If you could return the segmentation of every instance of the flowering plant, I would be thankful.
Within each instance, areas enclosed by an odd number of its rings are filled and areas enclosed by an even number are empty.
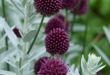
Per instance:
[[[87,53],[89,47],[85,47],[86,43],[87,29],[88,31],[87,23],[84,28],[85,34],[83,46],[79,44],[77,45],[74,38],[74,26],[78,20],[80,20],[81,15],[88,14],[87,10],[88,8],[87,0],[32,0],[6,0],[8,1],[2,0],[2,2],[0,5],[0,11],[2,8],[2,18],[0,15],[0,75],[96,75],[101,74],[98,72],[106,66],[102,66],[101,67],[102,63],[98,65],[98,64],[101,59],[101,57],[97,57],[95,54],[91,54]],[[93,48],[100,54],[107,65],[110,66],[108,57],[94,44],[95,45],[92,44]],[[105,27],[103,27],[106,35],[107,35],[107,40],[109,37],[109,30]],[[88,60],[86,63],[85,57],[84,59],[83,53],[85,56],[88,55]],[[73,19],[71,19],[71,15],[73,15]],[[81,60],[81,64],[75,62],[80,62]],[[75,60],[75,57],[79,57],[78,59],[76,58]],[[8,9],[11,8],[10,10]],[[74,61],[75,63],[72,62]]]

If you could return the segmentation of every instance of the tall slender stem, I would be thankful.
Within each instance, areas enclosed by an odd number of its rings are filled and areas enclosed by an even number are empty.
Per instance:
[[[75,21],[75,15],[73,15],[73,22],[71,23],[70,34],[70,40],[72,40],[73,29]]]
[[[5,4],[4,0],[2,0],[2,4],[3,16],[5,19],[6,20],[5,8]],[[8,50],[8,37],[6,37],[5,40],[6,50]],[[7,68],[9,71],[9,64],[7,64]]]
[[[83,54],[85,50],[86,44],[87,33],[88,25],[86,23],[85,28],[84,36],[83,45],[83,50],[82,54]]]
[[[68,15],[68,10],[66,8],[66,15],[64,21],[65,26],[66,26]]]
[[[41,22],[39,27],[34,38],[34,39],[31,44],[28,50],[27,54],[29,54],[35,42],[35,41],[37,38],[40,30],[45,16],[42,16]]]
[[[73,21],[71,25],[71,30],[70,28],[71,33],[70,36],[71,34],[70,39],[71,41],[72,39],[72,37],[74,24],[76,20],[76,18],[75,18],[79,10],[82,0],[80,0],[78,7],[75,9],[75,12],[73,16]]]

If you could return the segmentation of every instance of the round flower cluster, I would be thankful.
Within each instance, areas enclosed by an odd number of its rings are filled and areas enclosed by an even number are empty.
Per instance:
[[[80,4],[80,6],[78,10],[78,13],[76,14],[81,15],[85,13],[86,13],[87,9],[87,0],[82,0]],[[71,13],[76,13],[77,7],[71,11],[73,12]]]
[[[38,12],[42,15],[46,16],[50,16],[58,12],[59,12],[60,8],[61,10],[62,0],[34,0],[34,5],[36,9],[36,12]]]
[[[51,19],[50,19],[46,25],[45,30],[44,34],[45,33],[47,34],[52,30],[58,28],[64,29],[64,24],[59,18],[55,17]]]
[[[97,75],[103,75],[99,72],[97,72]]]
[[[68,69],[67,65],[64,64],[63,61],[58,58],[54,59],[53,57],[53,59],[49,59],[43,64],[42,65],[37,75],[67,75]]]
[[[62,8],[68,9],[72,9],[76,7],[79,3],[79,0],[62,0]]]
[[[49,34],[48,33],[45,39],[45,44],[47,52],[48,52],[53,55],[54,54],[59,54],[59,55],[63,54],[68,50],[69,44],[69,39],[67,34],[64,29],[59,28],[55,28],[57,29],[53,29]]]
[[[62,20],[63,24],[64,23],[65,17],[64,15],[60,14],[56,16],[61,20]],[[67,20],[65,28],[65,31],[68,31],[70,24],[70,22],[68,18]]]
[[[37,61],[36,62],[34,66],[34,73],[37,75],[37,74],[40,69],[42,65],[42,64],[46,62],[46,60],[50,59],[49,58],[45,56],[46,57],[42,57]]]

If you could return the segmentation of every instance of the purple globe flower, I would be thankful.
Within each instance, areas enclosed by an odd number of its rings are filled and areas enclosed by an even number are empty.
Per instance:
[[[45,30],[44,34],[45,33],[47,34],[52,30],[58,28],[64,29],[64,24],[59,18],[55,17],[51,19],[50,19],[46,25]]]
[[[42,57],[38,60],[36,62],[34,66],[34,73],[37,75],[37,74],[40,69],[42,65],[42,64],[46,62],[46,60],[50,59],[49,58],[45,56],[46,57]]]
[[[65,31],[68,31],[70,24],[70,22],[68,18],[67,20],[65,28]],[[61,14],[60,14],[56,16],[58,17],[58,18],[62,20],[63,23],[65,19],[65,16]]]
[[[62,0],[62,8],[68,9],[72,9],[76,7],[79,3],[79,0]]]
[[[69,45],[69,39],[67,34],[64,29],[59,28],[55,28],[57,29],[53,29],[49,34],[48,33],[45,39],[45,41],[46,51],[53,55],[53,54],[57,54],[61,55],[65,53],[68,49]]]
[[[34,4],[36,11],[37,12],[38,12],[42,15],[46,16],[50,16],[58,12],[59,12],[60,8],[61,10],[62,0],[34,0]]]
[[[103,75],[101,73],[97,72],[97,75]]]
[[[15,27],[13,30],[13,31],[17,37],[21,38],[21,35],[18,29]]]
[[[58,58],[54,59],[55,58],[51,59],[50,59],[45,62],[41,67],[40,70],[37,75],[67,75],[68,70],[68,66],[63,63],[63,61]]]
[[[87,0],[82,0],[81,3],[80,8],[79,6],[78,13],[76,14],[80,15],[85,14],[87,10]],[[74,9],[74,7],[72,13],[76,13],[76,10],[77,8]]]

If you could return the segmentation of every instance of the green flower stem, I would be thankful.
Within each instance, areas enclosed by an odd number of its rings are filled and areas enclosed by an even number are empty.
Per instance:
[[[83,46],[83,50],[82,54],[84,54],[85,49],[86,45],[86,41],[87,35],[88,25],[86,23],[84,35]]]
[[[41,22],[37,32],[34,38],[34,39],[31,44],[28,50],[27,54],[29,54],[35,42],[35,41],[37,38],[40,30],[45,16],[42,16]]]
[[[2,4],[3,12],[3,16],[6,20],[5,9],[5,5],[4,0],[2,0]],[[6,50],[8,50],[8,37],[5,38]]]
[[[73,20],[71,24],[70,33],[71,31],[70,36],[70,40],[72,40],[73,30],[74,24],[76,19],[75,18],[76,15],[73,15]]]
[[[85,26],[84,38],[83,45],[83,49],[82,54],[85,54],[86,48],[87,35],[88,26],[88,22],[89,16],[88,18],[89,14],[89,10],[90,12],[89,8],[89,4],[90,2],[88,0],[88,11],[87,14],[86,19],[85,23],[86,21]],[[82,1],[83,0],[81,0],[81,1]]]
[[[66,8],[66,15],[64,21],[65,26],[66,26],[68,15],[68,10]]]
[[[82,0],[80,0],[78,7],[77,7],[74,15],[73,16],[73,21],[71,25],[71,30],[70,28],[71,33],[70,36],[71,34],[70,40],[72,40],[73,29],[76,19],[77,18],[75,18],[79,10]]]
[[[2,0],[2,4],[3,16],[5,19],[6,20],[5,8],[5,4],[4,0]],[[5,40],[6,50],[8,50],[8,37],[6,37]],[[7,62],[7,70],[11,69],[9,68],[9,64]]]

